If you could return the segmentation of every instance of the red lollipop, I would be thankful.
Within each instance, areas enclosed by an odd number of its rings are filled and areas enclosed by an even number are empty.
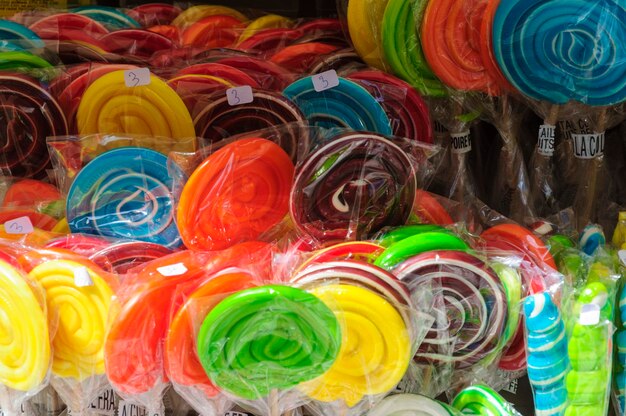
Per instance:
[[[101,38],[102,42],[106,43],[109,51],[115,53],[123,55],[128,55],[140,58],[149,58],[159,51],[165,51],[173,49],[175,45],[173,41],[165,36],[149,30],[133,29],[121,29],[105,35]]]
[[[280,66],[268,61],[252,57],[237,56],[220,59],[217,63],[229,66],[243,71],[253,78],[261,88],[271,90],[282,91],[296,79],[293,74]]]
[[[86,16],[73,13],[61,13],[45,17],[32,25],[30,29],[36,33],[40,38],[50,40],[68,41],[82,44],[86,44],[101,51],[108,51],[106,44],[100,41],[101,37],[109,32],[102,24]]]
[[[90,257],[93,253],[105,248],[111,243],[109,241],[99,237],[77,234],[70,234],[65,236],[55,239],[46,244],[46,248],[51,248],[68,250],[85,257]]]
[[[255,80],[243,71],[220,63],[203,63],[201,64],[191,65],[177,72],[176,76],[192,74],[207,75],[217,77],[225,80],[235,85],[248,85],[254,88],[258,88],[259,86]]]
[[[441,205],[437,199],[428,192],[417,189],[413,211],[420,219],[423,224],[435,224],[443,226],[453,224],[453,220],[445,208]]]
[[[259,56],[265,58],[270,56],[286,46],[291,44],[302,36],[302,34],[298,29],[282,28],[277,28],[273,29],[266,29],[252,35],[242,42],[237,47],[241,50],[259,54]]]
[[[153,243],[136,241],[123,242],[111,244],[101,248],[96,252],[90,255],[90,260],[97,264],[102,268],[120,275],[126,274],[135,267],[140,266],[146,263],[173,253],[173,251],[161,245]]]
[[[155,26],[147,27],[147,30],[155,33],[160,34],[171,40],[175,45],[180,45],[181,41],[181,36],[179,28],[175,26],[171,25],[159,25]]]
[[[137,6],[126,12],[127,15],[137,21],[143,27],[148,27],[158,25],[168,25],[183,11],[178,7],[173,5],[161,3],[150,3]]]
[[[225,15],[214,15],[203,18],[184,29],[182,36],[182,42],[184,46],[196,46],[208,49],[215,48],[228,47],[234,44],[239,37],[239,32],[246,26],[240,20],[234,17]]]
[[[296,73],[306,73],[319,56],[331,53],[339,49],[339,46],[314,42],[291,45],[285,48],[273,55],[270,59],[270,61]]]

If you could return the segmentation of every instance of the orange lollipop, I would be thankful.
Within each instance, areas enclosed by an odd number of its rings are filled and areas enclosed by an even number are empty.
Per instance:
[[[496,96],[498,92],[498,86],[491,74],[486,68],[481,53],[481,45],[486,41],[480,37],[485,34],[480,31],[486,5],[485,1],[479,0],[458,1],[454,0],[433,0],[428,2],[422,23],[422,46],[427,60],[435,74],[448,86],[461,90],[481,91]]]
[[[165,366],[167,374],[172,382],[187,386],[194,386],[199,388],[209,397],[214,397],[219,391],[209,379],[200,362],[195,347],[196,339],[193,321],[195,316],[205,317],[212,308],[229,294],[256,286],[255,279],[249,273],[235,269],[230,269],[221,274],[211,276],[199,285],[199,289],[192,293],[173,319],[170,325],[165,346]]]
[[[191,249],[213,250],[226,248],[236,243],[256,239],[264,232],[280,222],[288,212],[289,197],[294,173],[294,166],[288,154],[279,146],[273,142],[260,138],[250,138],[236,141],[225,146],[211,155],[195,170],[182,190],[177,213],[177,222],[181,236],[186,246]]]
[[[494,19],[500,0],[479,0],[482,8],[484,12],[480,28],[480,36],[481,40],[478,44],[485,69],[495,84],[500,88],[507,91],[513,92],[515,89],[502,73],[494,55],[493,40],[493,25]]]

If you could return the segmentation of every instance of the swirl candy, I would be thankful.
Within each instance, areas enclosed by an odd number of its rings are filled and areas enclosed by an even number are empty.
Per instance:
[[[216,5],[201,5],[197,6],[193,6],[188,8],[181,13],[173,20],[172,24],[179,27],[184,28],[206,17],[217,15],[234,17],[241,22],[245,22],[248,20],[246,16],[234,9],[229,7]]]
[[[3,335],[0,347],[0,384],[15,390],[27,392],[37,389],[43,382],[48,372],[51,357],[47,318],[37,295],[18,271],[6,262],[0,260],[0,331]]]
[[[322,377],[302,385],[300,389],[313,399],[323,402],[342,400],[351,407],[357,404],[367,395],[382,394],[393,388],[401,379],[407,370],[411,357],[411,335],[402,316],[395,307],[380,295],[365,288],[346,284],[330,284],[313,287],[309,291],[318,297],[333,310],[342,327],[343,337],[338,357],[334,364]]]
[[[138,29],[125,29],[112,32],[103,36],[101,40],[106,43],[110,52],[145,59],[151,58],[154,54],[160,51],[168,51],[174,48],[175,44],[172,40],[165,36],[151,31]]]
[[[433,143],[432,123],[426,103],[410,85],[394,77],[379,71],[364,70],[352,73],[347,78],[357,81],[375,97],[381,97],[381,105],[390,119],[395,121],[393,125],[393,134],[400,137],[404,137],[414,140],[427,143]]]
[[[192,119],[181,98],[164,82],[154,75],[150,75],[150,84],[133,87],[125,86],[125,71],[115,71],[104,75],[93,82],[87,89],[82,98],[76,115],[79,134],[83,135],[99,133],[104,134],[124,134],[149,135],[155,137],[167,137],[179,140],[176,150],[183,151],[193,151],[196,143],[192,140],[182,141],[196,137]]]
[[[385,69],[385,63],[382,58],[382,52],[378,43],[380,39],[380,28],[387,1],[349,0],[347,10],[347,21],[349,34],[354,48],[368,65],[381,69]]]
[[[34,79],[17,74],[3,73],[0,77],[0,119],[4,125],[2,138],[3,146],[0,158],[0,171],[5,175],[20,177],[41,177],[49,166],[49,157],[46,145],[46,137],[67,134],[68,129],[66,120],[59,106],[52,96]]]
[[[141,27],[149,27],[159,25],[168,25],[183,11],[178,7],[173,5],[162,3],[150,3],[136,6],[132,9],[127,11],[127,15],[139,23],[140,23]]]
[[[341,335],[339,324],[332,311],[316,297],[300,289],[283,286],[263,286],[242,291],[228,297],[210,311],[202,324],[197,340],[197,349],[200,361],[209,378],[219,387],[240,398],[253,400],[267,396],[272,390],[291,388],[325,374],[337,357],[341,343]]]
[[[184,29],[182,33],[182,45],[207,49],[227,47],[234,45],[238,37],[239,31],[245,27],[239,19],[231,16],[223,15],[211,15],[203,18],[193,23]]]
[[[434,73],[447,85],[460,90],[480,91],[493,95],[497,95],[497,84],[485,67],[479,46],[485,41],[480,36],[481,21],[483,17],[485,2],[477,0],[460,2],[451,0],[441,0],[439,1],[428,1],[421,27],[422,35],[422,44],[425,55]]]
[[[416,190],[416,178],[412,160],[400,147],[382,136],[372,133],[346,133],[336,137],[309,156],[297,175],[290,200],[290,211],[296,226],[302,231],[322,240],[343,239],[348,238],[357,239],[378,231],[384,226],[400,225],[405,223],[409,217]]]
[[[373,262],[384,249],[383,247],[377,244],[363,241],[357,241],[353,242],[339,243],[318,251],[305,261],[299,268],[299,271],[314,263],[322,263],[337,260],[356,260],[369,263]]]
[[[367,413],[367,416],[454,416],[459,414],[456,410],[445,404],[424,396],[412,394],[399,394],[388,396]]]
[[[500,3],[496,12],[493,27],[493,40],[495,55],[500,66],[507,79],[519,90],[530,97],[559,104],[572,100],[577,100],[590,105],[609,105],[619,103],[626,99],[626,50],[622,47],[626,42],[626,9],[622,1],[605,0],[594,3],[592,7],[584,0],[518,0]]]
[[[259,32],[267,29],[286,28],[292,26],[293,22],[289,19],[285,17],[274,14],[267,14],[269,15],[262,16],[249,23],[246,28],[242,33],[239,38],[239,42],[242,42]]]
[[[277,145],[271,141],[259,138],[237,140],[221,148],[206,159],[193,173],[183,188],[178,206],[177,221],[185,245],[190,248],[203,249],[216,249],[225,248],[235,243],[255,239],[262,233],[279,223],[288,211],[288,201],[294,169],[293,165],[288,155]]]
[[[205,316],[214,307],[229,294],[251,288],[256,286],[254,277],[248,273],[234,269],[227,269],[221,273],[208,279],[194,292],[188,297],[185,303],[175,315],[170,325],[165,345],[165,366],[167,374],[172,382],[185,386],[194,386],[200,388],[207,397],[214,397],[219,391],[208,378],[200,362],[196,352],[193,320],[195,316]]]
[[[331,45],[318,42],[305,42],[285,47],[271,57],[270,61],[282,67],[295,73],[307,73],[315,62],[320,56],[331,54],[340,48],[335,45]]]
[[[485,416],[516,416],[518,414],[508,402],[494,390],[488,386],[479,384],[468,387],[461,391],[455,398],[452,403],[453,407],[461,411],[462,414],[469,414]]]
[[[108,245],[91,255],[89,259],[104,269],[108,269],[117,274],[125,274],[131,269],[135,267],[159,258],[163,257],[172,253],[171,250],[161,245],[152,243],[130,241],[128,242],[122,242]]]
[[[616,340],[617,348],[618,370],[616,376],[617,396],[619,405],[618,414],[623,414],[626,410],[626,327],[626,289],[622,288],[619,299],[619,306],[621,327],[617,332]]]
[[[582,251],[587,255],[592,256],[599,247],[603,247],[606,243],[606,239],[604,235],[602,227],[596,224],[588,224],[583,230],[579,238],[579,244]]]
[[[292,82],[293,74],[276,64],[263,60],[252,57],[242,56],[233,56],[220,59],[217,63],[235,68],[246,72],[249,76],[253,77],[257,84],[263,89],[276,90],[281,91]]]
[[[57,327],[52,343],[54,353],[52,368],[54,375],[65,378],[74,378],[81,381],[90,376],[104,374],[104,365],[103,352],[107,319],[113,292],[107,281],[93,269],[86,268],[83,264],[67,260],[53,260],[42,263],[30,271],[29,277],[39,282],[45,291],[49,322]],[[77,282],[76,274],[85,269],[90,282],[86,285]]]
[[[231,106],[225,91],[218,92],[202,100],[201,110],[196,114],[194,122],[198,136],[208,139],[213,142],[235,135],[284,124],[295,123],[306,124],[306,118],[293,103],[278,93],[270,91],[253,90],[253,102]]]
[[[544,292],[527,298],[524,305],[525,320],[528,331],[528,376],[533,387],[535,408],[538,414],[546,415],[561,415],[567,404],[567,393],[565,389],[565,378],[568,369],[567,346],[565,327],[560,315],[558,307],[554,304],[549,294]]]
[[[428,2],[424,1],[412,2],[401,0],[389,0],[383,16],[382,27],[382,43],[385,59],[394,73],[412,85],[425,95],[437,97],[446,96],[446,91],[443,85],[433,73],[425,58],[416,28],[415,22],[421,22],[425,7]]]
[[[434,308],[443,306],[444,310],[438,312],[439,320],[428,333],[416,356],[419,361],[451,362],[459,369],[467,368],[477,363],[497,349],[503,332],[507,315],[507,306],[504,288],[497,274],[484,262],[468,253],[457,251],[429,251],[409,259],[402,263],[394,270],[394,274],[407,284],[413,296],[425,296],[432,297],[431,302]]]
[[[66,211],[67,219],[72,232],[100,235],[123,239],[131,239],[155,243],[170,247],[180,246],[180,238],[174,219],[174,201],[172,193],[173,182],[167,171],[167,158],[161,154],[149,149],[134,147],[126,147],[108,151],[97,157],[80,170],[68,192]]]
[[[0,50],[20,50],[25,49],[40,48],[44,46],[44,44],[36,33],[21,24],[8,20],[0,19]]]
[[[315,91],[312,76],[295,81],[282,92],[299,106],[311,124],[327,128],[336,127],[370,131],[388,135],[392,133],[389,119],[380,104],[364,88],[353,82],[340,77],[338,86],[319,92]]]
[[[104,6],[84,6],[82,7],[75,8],[71,11],[77,14],[87,16],[96,21],[100,22],[110,30],[113,30],[129,28],[139,28],[140,24],[132,18],[116,8]]]

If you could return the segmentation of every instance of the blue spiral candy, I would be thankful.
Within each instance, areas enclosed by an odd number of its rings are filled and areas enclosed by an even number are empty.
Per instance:
[[[494,53],[503,72],[510,82],[523,93],[534,98],[560,104],[575,100],[591,105],[609,105],[619,103],[626,99],[626,13],[626,0],[512,0],[500,2],[494,19],[493,32]]]
[[[626,411],[626,327],[626,287],[621,290],[619,301],[619,306],[621,321],[621,329],[617,332],[616,339],[618,358],[618,363],[615,377],[617,390],[617,397],[620,408],[618,410],[618,414],[624,414]]]
[[[534,392],[536,414],[544,416],[561,416],[567,404],[567,392],[565,388],[565,379],[569,365],[567,354],[567,341],[564,324],[558,309],[548,293],[540,293],[527,298],[524,305],[525,322],[528,332],[528,376]]]

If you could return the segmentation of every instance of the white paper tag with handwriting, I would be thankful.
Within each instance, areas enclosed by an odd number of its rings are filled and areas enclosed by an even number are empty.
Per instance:
[[[243,86],[231,88],[226,91],[228,102],[230,106],[236,106],[238,105],[252,103],[254,99],[252,88],[248,85]]]
[[[109,388],[103,390],[98,394],[97,398],[93,400],[89,407],[93,412],[102,415],[115,415],[116,409],[116,400],[114,390]]]
[[[183,274],[187,272],[188,270],[183,263],[177,263],[171,265],[159,267],[158,266],[157,270],[160,274],[166,277],[178,276]]]
[[[145,407],[141,406],[122,400],[120,400],[119,403],[118,416],[163,416],[164,413],[162,407],[152,413],[148,411]]]
[[[4,223],[5,231],[8,234],[28,234],[33,232],[34,228],[28,216],[24,216],[17,218],[8,221]]]
[[[335,70],[329,70],[312,76],[312,81],[314,88],[316,92],[321,92],[339,86],[339,79],[337,74]]]
[[[76,287],[84,287],[93,286],[94,283],[90,275],[87,267],[76,267],[74,270],[74,282]]]
[[[600,133],[588,134],[576,134],[572,135],[575,157],[581,159],[591,159],[603,155],[605,142],[605,132]]]
[[[472,146],[470,134],[469,130],[463,132],[457,133],[450,133],[451,139],[451,149],[452,153],[457,154],[461,154],[466,153],[472,150]]]
[[[586,304],[582,305],[582,306],[579,318],[579,323],[586,326],[591,325],[595,325],[599,323],[600,319],[600,307],[596,304]]]
[[[539,154],[543,156],[552,156],[554,152],[555,138],[555,132],[556,126],[547,124],[542,124],[539,129],[537,150]]]
[[[134,69],[124,70],[124,78],[126,87],[133,87],[149,85],[151,80],[150,75],[150,70],[147,68],[138,68]]]

